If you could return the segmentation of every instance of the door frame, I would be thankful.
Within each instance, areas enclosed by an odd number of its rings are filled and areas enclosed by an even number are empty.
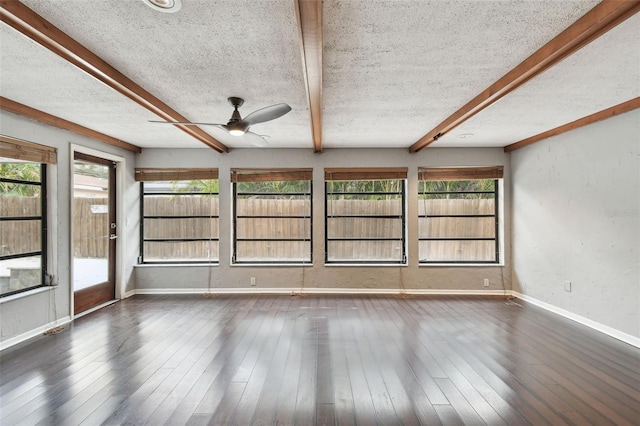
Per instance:
[[[75,290],[73,285],[74,279],[74,270],[73,266],[74,250],[73,244],[75,232],[74,225],[75,210],[73,193],[74,177],[73,167],[75,159],[75,152],[105,159],[116,163],[116,176],[115,194],[116,210],[115,214],[117,226],[117,231],[115,264],[115,299],[118,300],[124,298],[124,287],[123,283],[124,271],[124,258],[123,253],[125,245],[124,231],[125,227],[124,200],[125,187],[124,182],[126,178],[126,160],[124,157],[87,147],[75,144],[70,144],[69,177],[69,202],[70,214],[69,218],[70,240],[69,252],[70,290],[69,294],[70,306],[70,314],[72,319],[84,315],[102,307],[102,305],[78,314],[74,314],[75,309],[74,296]]]

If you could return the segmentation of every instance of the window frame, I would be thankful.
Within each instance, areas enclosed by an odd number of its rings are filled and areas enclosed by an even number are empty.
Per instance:
[[[140,180],[140,243],[138,264],[145,265],[162,265],[173,264],[180,265],[184,264],[219,265],[219,243],[220,239],[219,214],[213,215],[145,215],[144,210],[145,195],[178,196],[184,196],[205,195],[214,196],[219,199],[219,192],[200,192],[196,191],[174,192],[170,191],[152,192],[145,192],[145,183],[157,181],[184,182],[200,178],[205,180],[219,180],[216,169],[204,169],[200,171],[196,169],[136,169],[136,180]],[[204,219],[216,219],[218,223],[218,236],[205,238],[145,238],[145,228],[144,224],[146,219],[161,220]],[[175,259],[159,260],[145,260],[145,253],[144,246],[145,242],[216,242],[218,246],[218,254],[216,258],[192,260]]]
[[[324,214],[325,236],[325,248],[324,259],[325,265],[334,266],[354,266],[373,265],[408,266],[407,227],[407,168],[350,168],[348,169],[325,169],[325,187],[324,194],[325,210]],[[329,196],[338,194],[353,195],[400,195],[401,215],[329,215]],[[401,219],[402,238],[342,238],[329,236],[329,221],[333,218],[363,218]],[[351,259],[330,260],[329,245],[330,241],[401,241],[402,251],[400,260]],[[370,191],[358,192],[329,192],[329,186],[331,182],[340,181],[375,181],[378,180],[396,180],[401,182],[401,191],[395,192]]]
[[[268,265],[313,266],[313,182],[312,169],[273,169],[231,169],[232,214],[232,246],[231,265]],[[308,197],[309,203],[309,215],[293,215],[289,216],[277,215],[238,215],[238,183],[266,181],[281,182],[286,180],[293,181],[309,181],[309,192],[243,192],[239,195],[302,196]],[[308,220],[309,226],[309,238],[237,238],[238,219],[273,219],[299,219]],[[303,260],[299,261],[286,259],[272,260],[237,260],[237,242],[278,242],[309,242],[309,260]],[[254,175],[259,176],[256,181],[239,179],[237,175]],[[294,177],[307,177],[299,179]]]
[[[501,216],[501,193],[500,188],[503,177],[503,166],[476,168],[472,167],[454,168],[429,168],[419,169],[418,194],[418,203],[424,200],[423,196],[429,194],[443,195],[448,194],[493,194],[494,214],[453,214],[427,215],[426,209],[421,215],[418,208],[418,265],[500,265],[502,256],[501,245],[502,234],[500,230]],[[494,241],[495,260],[450,260],[430,260],[424,259],[420,252],[420,245],[421,241]],[[421,221],[429,218],[493,218],[494,237],[424,237],[420,235]],[[427,191],[421,190],[423,182],[432,181],[473,181],[492,180],[494,185],[494,191]]]
[[[4,222],[19,221],[40,221],[40,251],[8,255],[0,255],[0,261],[7,260],[40,256],[40,283],[36,285],[0,294],[0,298],[10,296],[43,287],[47,287],[48,269],[48,230],[47,177],[47,164],[42,162],[32,161],[27,160],[26,163],[39,164],[40,168],[40,182],[17,179],[11,179],[0,176],[0,182],[11,183],[22,185],[40,186],[40,216],[16,216],[0,217],[0,221]]]

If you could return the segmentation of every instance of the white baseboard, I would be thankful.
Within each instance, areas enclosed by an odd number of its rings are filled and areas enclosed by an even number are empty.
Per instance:
[[[49,329],[57,327],[62,326],[71,322],[71,316],[67,316],[57,320],[36,328],[27,332],[0,342],[0,351],[8,348],[32,338],[42,334]]]
[[[620,331],[613,328],[579,315],[529,296],[520,293],[516,291],[511,291],[512,295],[517,298],[574,321],[598,331],[636,347],[640,348],[640,338],[634,336]]]
[[[440,289],[389,289],[367,288],[254,288],[175,288],[153,289],[138,289],[134,290],[134,294],[145,295],[191,294],[203,294],[207,293],[226,294],[337,294],[392,294],[397,295],[401,294],[422,295],[490,295],[509,296],[511,291],[499,290],[462,290]]]

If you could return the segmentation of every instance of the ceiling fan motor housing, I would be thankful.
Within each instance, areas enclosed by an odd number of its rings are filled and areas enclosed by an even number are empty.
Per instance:
[[[245,101],[241,98],[237,97],[229,97],[228,102],[234,107],[234,111],[227,125],[231,126],[233,124],[239,122],[242,118],[238,110],[238,108],[242,106],[244,102]]]

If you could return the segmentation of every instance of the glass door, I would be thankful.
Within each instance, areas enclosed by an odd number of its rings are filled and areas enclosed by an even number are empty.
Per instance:
[[[115,260],[117,231],[115,201],[115,165],[112,161],[76,152],[74,156],[73,193],[74,210],[73,225],[74,234],[73,243],[73,268],[74,314],[80,313],[115,299]]]

